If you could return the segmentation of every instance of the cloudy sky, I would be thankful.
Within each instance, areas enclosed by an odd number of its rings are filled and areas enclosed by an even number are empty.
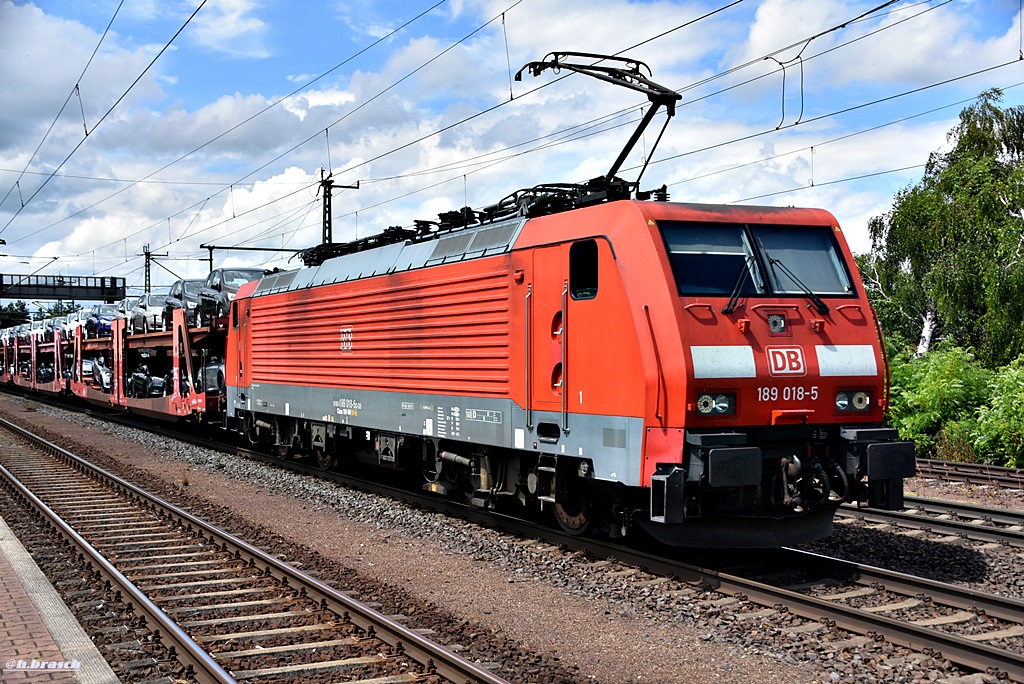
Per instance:
[[[467,205],[481,207],[535,183],[583,181],[607,172],[648,103],[644,96],[588,77],[549,72],[512,81],[519,68],[556,50],[627,56],[649,65],[654,79],[684,96],[640,183],[643,189],[667,184],[673,201],[817,206],[835,213],[856,253],[870,250],[866,222],[890,209],[895,192],[918,181],[929,152],[942,149],[960,110],[987,88],[1003,88],[1005,106],[1024,103],[1020,0],[869,0],[628,1],[624,0],[205,0],[0,0],[0,240],[0,273],[124,276],[132,292],[142,291],[144,245],[155,255],[153,286],[167,286],[178,277],[203,277],[208,270],[206,245],[299,249],[320,243],[322,209],[316,183],[323,168],[340,184],[360,187],[334,190],[334,241],[362,237]],[[291,252],[216,251],[215,265],[297,266]],[[619,174],[635,179],[664,119],[660,114]]]

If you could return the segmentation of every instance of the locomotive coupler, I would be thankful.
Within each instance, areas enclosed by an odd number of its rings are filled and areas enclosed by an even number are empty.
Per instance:
[[[782,504],[785,508],[794,507],[799,507],[801,503],[795,484],[802,471],[802,465],[798,457],[795,454],[789,457],[784,457],[779,460],[781,482]],[[795,492],[795,496],[790,494]]]

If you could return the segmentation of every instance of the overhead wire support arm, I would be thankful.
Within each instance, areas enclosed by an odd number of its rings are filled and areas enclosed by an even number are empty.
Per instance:
[[[528,70],[533,76],[537,76],[547,69],[559,70],[564,69],[589,76],[645,94],[653,105],[644,116],[633,134],[604,178],[610,183],[660,108],[665,106],[668,120],[675,115],[675,103],[683,97],[673,90],[655,82],[643,74],[644,69],[650,75],[651,71],[648,65],[637,60],[593,53],[575,52],[552,52],[547,55],[544,60],[527,63],[515,76],[515,81],[521,81],[523,72]],[[570,58],[579,58],[618,63],[625,66],[605,66],[598,64],[588,64],[565,61]],[[659,133],[658,142],[662,138]]]
[[[298,253],[304,250],[299,249],[289,248],[239,246],[239,245],[230,246],[209,244],[201,244],[199,248],[208,250],[209,254],[208,263],[209,261],[209,269],[213,271],[214,256],[214,250],[233,251],[250,251],[273,252],[279,252]]]
[[[358,190],[360,186],[358,179],[355,185],[337,185],[333,180],[333,175],[330,173],[325,173],[321,170],[322,177],[319,183],[323,191],[323,210],[322,227],[323,231],[322,244],[333,244],[332,229],[332,192],[333,188],[354,189]]]

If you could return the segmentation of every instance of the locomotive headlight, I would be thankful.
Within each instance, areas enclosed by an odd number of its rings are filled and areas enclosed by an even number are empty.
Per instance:
[[[838,392],[836,396],[836,407],[838,411],[845,411],[849,410],[850,402],[850,392]]]
[[[697,411],[703,415],[730,415],[735,414],[736,408],[736,395],[729,393],[724,393],[720,394],[700,394],[697,401]]]
[[[865,391],[859,391],[853,393],[852,401],[854,410],[861,411],[869,409],[870,405],[870,393]]]
[[[864,412],[871,409],[871,400],[872,394],[870,390],[860,390],[856,391],[851,390],[847,391],[839,391],[836,395],[836,409],[840,412]]]

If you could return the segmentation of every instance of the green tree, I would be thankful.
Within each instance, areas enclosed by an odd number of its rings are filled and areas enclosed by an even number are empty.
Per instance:
[[[989,403],[978,408],[976,425],[974,429],[974,445],[979,455],[988,462],[1014,467],[1024,467],[1024,412],[1020,411],[1024,403],[1024,358],[1019,358],[1010,364],[1002,368],[995,374],[991,386]]]
[[[30,318],[27,307],[23,301],[18,301],[1,306],[0,309],[0,329],[2,329],[22,324],[28,322]]]
[[[73,301],[66,302],[62,300],[59,300],[46,308],[43,313],[43,317],[49,318],[68,314],[78,310],[81,307]]]
[[[938,349],[923,357],[915,358],[908,353],[898,354],[891,359],[891,389],[889,418],[892,424],[899,429],[901,438],[915,441],[919,455],[931,457],[942,456],[938,448],[944,436],[944,431],[973,431],[974,416],[977,410],[988,398],[992,372],[982,367],[970,351],[960,348]]]
[[[957,345],[972,348],[985,366],[994,367],[1005,364],[1024,352],[1024,329],[1014,303],[1024,301],[1024,107],[1000,108],[1001,91],[994,89],[983,93],[974,104],[960,112],[960,122],[948,135],[952,150],[930,155],[922,181],[897,193],[892,211],[869,222],[873,253],[859,260],[866,284],[885,330],[902,340],[915,342],[918,356],[927,352],[935,339],[947,339]]]

